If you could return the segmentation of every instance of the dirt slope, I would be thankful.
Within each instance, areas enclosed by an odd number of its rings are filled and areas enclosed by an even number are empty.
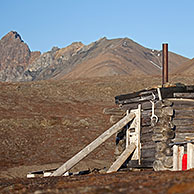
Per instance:
[[[179,74],[194,74],[194,58],[190,60],[188,60],[180,66],[179,67],[175,72],[174,70],[174,73]]]

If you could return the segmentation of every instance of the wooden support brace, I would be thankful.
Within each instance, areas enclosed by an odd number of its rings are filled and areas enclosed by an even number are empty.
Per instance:
[[[118,131],[128,124],[128,123],[134,119],[135,115],[134,113],[131,113],[127,115],[117,123],[110,128],[101,135],[91,143],[83,149],[73,157],[66,162],[59,168],[53,173],[52,172],[51,176],[60,176],[64,174],[65,172],[69,170],[79,162],[83,159],[90,153],[99,146],[103,143]]]
[[[108,173],[116,172],[122,165],[127,159],[134,151],[136,147],[137,146],[133,143],[129,145],[125,150],[119,157],[112,165],[107,172]]]

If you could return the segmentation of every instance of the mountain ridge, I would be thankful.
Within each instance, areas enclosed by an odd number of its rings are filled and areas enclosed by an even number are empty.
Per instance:
[[[80,42],[74,42],[69,46],[62,48],[54,47],[49,51],[41,54],[39,51],[31,52],[28,46],[17,32],[11,31],[0,40],[0,61],[1,67],[6,67],[1,69],[0,70],[0,81],[33,81],[53,79],[80,78],[99,77],[103,76],[126,75],[158,75],[161,71],[161,51],[153,49],[146,48],[132,40],[128,38],[107,39],[106,36],[100,39],[87,45]],[[185,57],[169,52],[169,71],[173,72],[182,64],[189,60]],[[5,59],[9,58],[10,49],[14,53],[11,57],[14,59],[7,64]],[[13,71],[7,71],[7,69],[11,69]],[[4,49],[6,52],[2,52]],[[6,55],[1,54],[6,53]]]

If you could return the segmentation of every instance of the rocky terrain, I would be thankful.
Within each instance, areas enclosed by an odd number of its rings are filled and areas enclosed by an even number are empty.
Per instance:
[[[112,76],[101,78],[75,79],[14,83],[0,83],[1,92],[0,95],[0,184],[0,193],[39,193],[55,193],[59,192],[64,193],[79,193],[125,192],[130,192],[163,193],[169,191],[169,193],[177,193],[177,189],[181,191],[193,191],[192,183],[193,172],[178,173],[174,172],[122,172],[109,175],[101,174],[81,176],[39,179],[26,180],[26,174],[30,171],[44,170],[58,167],[93,140],[104,131],[110,127],[109,116],[103,114],[103,109],[109,107],[115,107],[114,100],[114,96],[142,89],[146,87],[152,87],[161,83],[159,76],[153,77]],[[115,139],[112,137],[71,170],[74,172],[89,169],[109,167],[114,160]],[[194,80],[193,76],[182,77],[178,76],[170,79],[172,83],[180,82],[188,84],[194,84]]]
[[[0,81],[29,81],[42,80],[72,78],[101,77],[105,76],[122,75],[140,76],[143,75],[158,75],[161,71],[161,51],[146,48],[127,38],[114,39],[110,40],[102,38],[88,45],[85,45],[80,42],[76,42],[64,48],[53,47],[52,50],[42,54],[39,52],[31,52],[26,43],[22,40],[20,35],[16,32],[11,31],[0,40]],[[186,58],[171,52],[169,52],[169,69],[172,73],[189,59]]]

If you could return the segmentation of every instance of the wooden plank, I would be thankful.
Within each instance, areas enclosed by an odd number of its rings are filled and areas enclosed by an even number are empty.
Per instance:
[[[116,172],[127,159],[133,152],[134,151],[136,147],[134,143],[133,143],[129,145],[125,150],[113,164],[108,170],[107,173],[109,173]]]
[[[144,127],[142,127],[141,130],[141,135],[150,134],[148,133],[153,133],[153,128],[150,126],[146,127],[148,126]]]
[[[174,125],[177,126],[178,129],[178,126],[183,126],[194,125],[194,118],[174,118],[173,121]]]
[[[147,96],[152,95],[153,92],[156,96],[157,92],[156,89],[152,89],[150,90],[140,90],[142,91],[126,94],[120,95],[115,97],[115,100],[116,104],[123,100],[134,98],[142,96]]]
[[[148,141],[150,142],[141,143],[141,150],[144,150],[152,148],[156,148],[156,143],[152,141]]]
[[[122,109],[125,110],[137,109],[139,104],[140,103],[133,103],[129,104],[124,104],[122,105]],[[152,106],[150,102],[148,101],[144,102],[141,102],[142,107],[140,107],[144,110],[151,110]]]
[[[176,134],[179,133],[194,133],[194,125],[180,126],[177,125],[175,130]]]
[[[144,149],[146,150],[142,149],[141,151],[141,154],[142,158],[154,158],[156,153],[156,149],[153,147],[154,148]]]
[[[127,115],[117,123],[110,128],[101,135],[91,143],[78,153],[76,155],[66,162],[52,174],[50,175],[53,176],[60,176],[64,174],[65,172],[69,170],[79,162],[83,159],[90,153],[99,146],[103,143],[118,131],[126,125],[132,120],[134,119],[135,115],[134,113],[131,113]]]
[[[181,110],[177,109],[176,108],[175,113],[174,117],[177,118],[185,118],[185,117],[189,118],[193,118],[194,120],[194,108],[193,106],[191,110],[191,108],[185,109],[179,109]]]
[[[188,98],[194,98],[194,93],[174,93],[174,97]]]
[[[194,144],[192,143],[187,143],[187,162],[188,160],[187,165],[187,169],[191,169],[194,168]]]
[[[174,145],[173,148],[173,171],[177,171],[179,169],[178,166],[178,145]]]
[[[122,100],[117,103],[121,104],[126,104],[137,103],[141,103],[149,101],[153,99],[153,95],[149,95],[151,96],[144,96],[146,97],[140,96],[142,97],[133,98]]]
[[[120,108],[116,107],[118,108],[104,108],[103,110],[103,114],[111,115],[124,116],[126,112]]]
[[[149,132],[151,133],[142,134],[141,137],[141,142],[143,143],[152,141],[152,138],[153,132]]]
[[[110,119],[110,123],[113,124],[117,123],[117,122],[123,118],[125,116],[112,115],[111,115]]]
[[[194,99],[180,98],[167,98],[166,100],[173,102],[173,107],[174,105],[178,105],[182,104],[187,105],[194,104]]]

